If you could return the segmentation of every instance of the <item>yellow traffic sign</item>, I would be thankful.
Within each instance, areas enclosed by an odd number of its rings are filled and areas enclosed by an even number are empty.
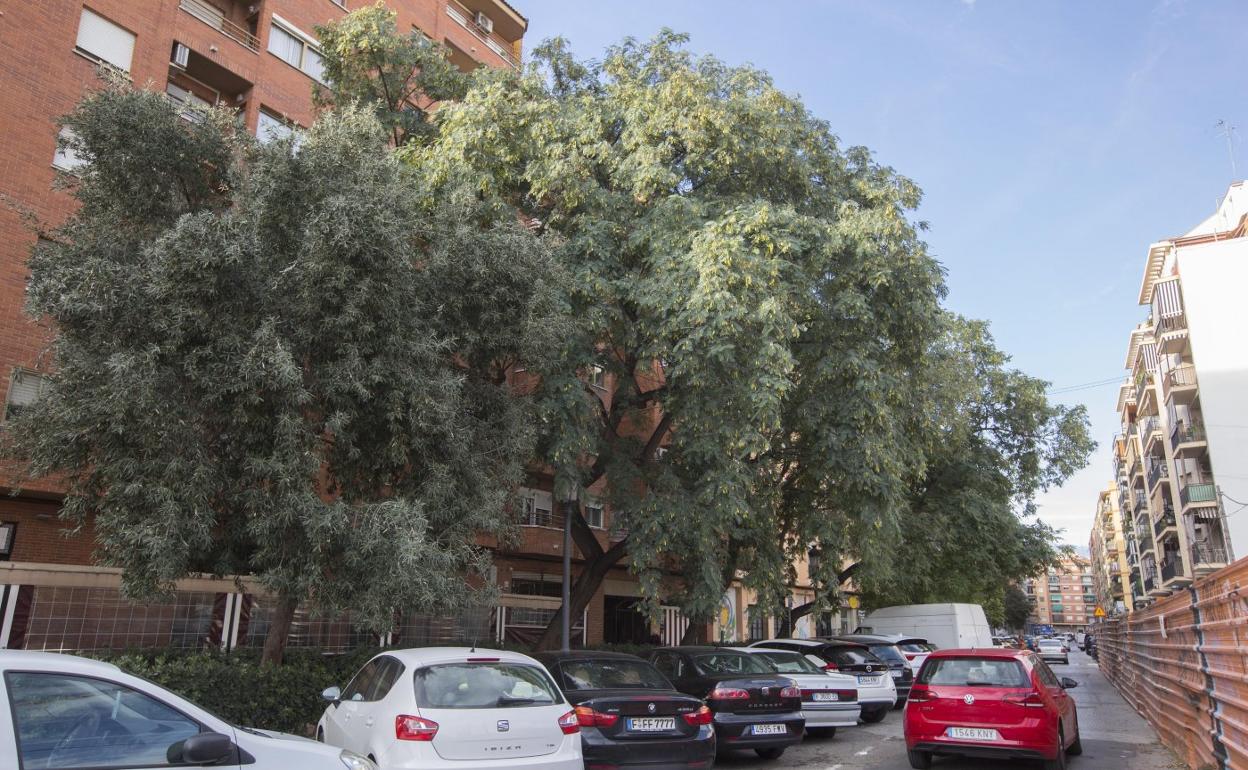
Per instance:
[[[1094,616],[1098,618],[1104,618],[1106,615],[1105,611],[1099,605],[1094,612]]]
[[[847,602],[848,607],[855,610],[859,608],[859,597],[852,595],[848,597]]]

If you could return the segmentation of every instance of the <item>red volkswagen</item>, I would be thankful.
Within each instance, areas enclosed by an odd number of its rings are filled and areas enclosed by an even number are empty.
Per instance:
[[[995,649],[954,649],[934,651],[922,665],[905,708],[904,731],[911,767],[929,769],[934,755],[957,755],[997,759],[1020,759],[1043,760],[1046,770],[1064,770],[1067,755],[1078,755],[1082,751],[1075,703],[1066,690],[1078,685],[1073,679],[1057,677],[1036,654],[1027,650]]]

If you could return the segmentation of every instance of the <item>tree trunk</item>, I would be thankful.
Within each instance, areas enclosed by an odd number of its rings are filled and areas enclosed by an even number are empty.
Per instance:
[[[582,571],[572,586],[571,595],[571,617],[575,618],[581,615],[602,584],[611,568],[621,561],[626,553],[624,541],[620,541],[599,556],[586,559]],[[538,651],[556,649],[560,644],[560,638],[563,607],[559,608],[533,647]]]
[[[812,612],[818,602],[809,602],[793,608],[789,611],[788,626],[788,630],[790,634],[799,619],[808,615]],[[861,563],[855,562],[845,569],[838,573],[838,587],[848,581],[857,571]]]
[[[707,637],[708,623],[704,621],[695,621],[691,619],[682,636],[680,643],[682,645],[699,645],[707,643]]]
[[[281,665],[295,611],[298,605],[297,599],[291,596],[283,594],[276,598],[269,628],[265,640],[261,660],[262,664]]]

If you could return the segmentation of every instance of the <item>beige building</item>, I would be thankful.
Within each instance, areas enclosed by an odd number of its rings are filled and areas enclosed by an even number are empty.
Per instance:
[[[1057,632],[1072,632],[1085,627],[1092,622],[1097,603],[1092,569],[1088,559],[1078,556],[1069,556],[1062,559],[1058,567],[1050,567],[1045,575],[1026,579],[1023,583],[1023,590],[1033,602],[1033,612],[1028,624],[1051,625]]]
[[[1134,603],[1130,583],[1130,567],[1127,560],[1127,551],[1122,514],[1118,504],[1119,488],[1113,483],[1098,495],[1096,513],[1090,539],[1090,561],[1097,605],[1109,615],[1132,611]]]

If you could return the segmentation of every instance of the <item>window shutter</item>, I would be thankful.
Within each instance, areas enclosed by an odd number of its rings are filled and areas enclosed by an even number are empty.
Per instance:
[[[130,72],[135,41],[135,35],[110,22],[89,9],[84,8],[82,12],[76,45],[81,50],[126,72]]]

